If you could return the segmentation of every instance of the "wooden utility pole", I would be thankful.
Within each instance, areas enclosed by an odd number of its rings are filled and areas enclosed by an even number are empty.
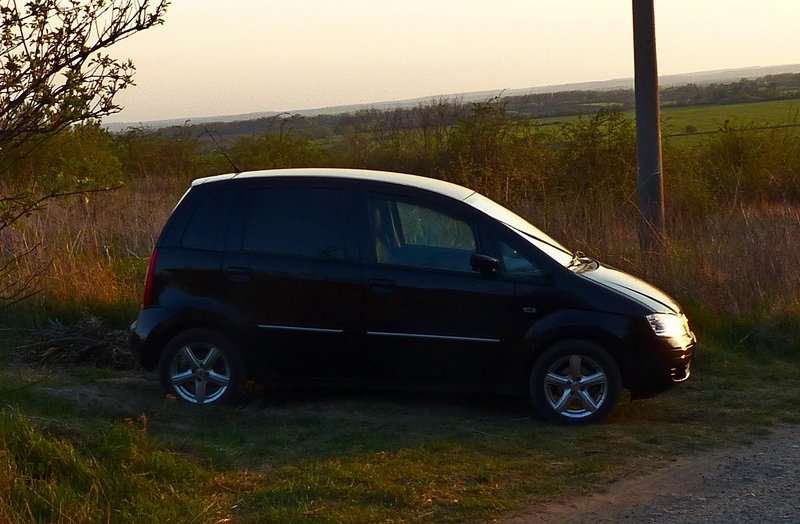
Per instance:
[[[663,218],[664,214],[660,120],[654,10],[654,0],[632,0],[633,18],[636,122],[637,134],[637,163],[640,218],[640,245],[644,254],[660,252],[664,228]]]

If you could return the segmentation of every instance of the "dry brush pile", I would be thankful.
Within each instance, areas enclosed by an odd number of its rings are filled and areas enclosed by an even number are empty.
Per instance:
[[[17,354],[26,361],[34,362],[44,365],[80,364],[121,370],[134,368],[135,364],[127,341],[129,336],[122,330],[111,329],[100,318],[86,313],[78,322],[67,324],[52,320],[34,332],[32,337],[27,343],[17,346]]]

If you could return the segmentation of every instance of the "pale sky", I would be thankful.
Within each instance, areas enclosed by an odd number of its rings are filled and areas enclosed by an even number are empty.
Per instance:
[[[137,67],[136,86],[130,87],[116,99],[126,108],[106,122],[127,122],[273,111],[285,111],[406,99],[475,91],[523,88],[633,76],[631,0],[173,0],[164,25],[133,36],[110,50],[114,57],[131,58]],[[743,67],[800,63],[800,0],[655,0],[659,74],[670,74]]]

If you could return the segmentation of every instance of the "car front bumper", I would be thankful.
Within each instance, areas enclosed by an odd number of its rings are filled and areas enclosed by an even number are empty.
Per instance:
[[[689,378],[691,374],[697,343],[695,335],[691,332],[684,336],[679,338],[657,339],[648,345],[648,351],[638,351],[633,363],[629,366],[628,381],[627,387],[631,392],[632,399],[652,397]]]

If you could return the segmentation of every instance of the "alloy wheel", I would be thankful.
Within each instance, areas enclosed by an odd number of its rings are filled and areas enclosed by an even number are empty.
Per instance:
[[[571,419],[582,419],[590,416],[598,411],[606,401],[608,394],[608,376],[602,367],[594,360],[585,355],[577,354],[572,354],[563,357],[553,362],[546,372],[543,384],[546,402],[553,411],[561,416]]]
[[[188,403],[203,404],[213,403],[225,395],[231,380],[231,365],[224,352],[219,350],[215,345],[206,343],[195,343],[181,346],[174,355],[169,370],[169,380],[175,393]]]

